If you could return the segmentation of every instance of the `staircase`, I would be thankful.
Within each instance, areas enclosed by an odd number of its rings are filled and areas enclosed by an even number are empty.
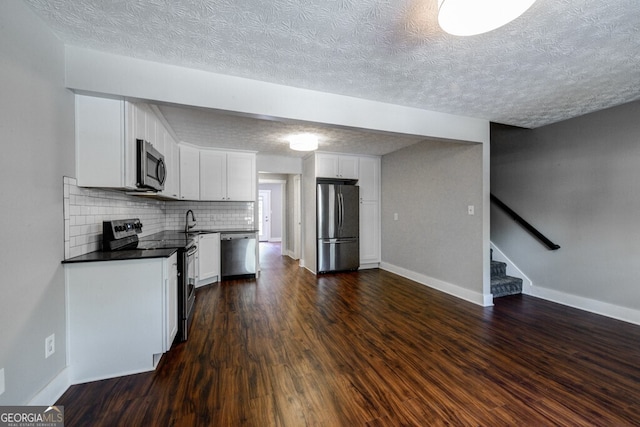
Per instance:
[[[491,292],[494,298],[496,298],[511,295],[522,294],[522,287],[523,279],[509,276],[506,275],[506,263],[497,261],[491,260]]]

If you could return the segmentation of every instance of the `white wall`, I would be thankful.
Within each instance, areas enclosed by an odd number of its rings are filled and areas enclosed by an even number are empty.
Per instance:
[[[2,182],[0,225],[0,238],[2,279],[0,287],[0,367],[5,369],[6,391],[0,397],[0,405],[26,404],[64,368],[66,343],[65,324],[64,276],[61,261],[64,255],[63,216],[63,175],[74,175],[74,97],[64,86],[64,50],[62,44],[20,0],[0,1],[0,136],[3,152],[0,162],[0,174]],[[45,337],[55,333],[55,354],[48,359],[44,358]]]
[[[640,217],[640,101],[613,108],[532,130],[492,126],[491,180],[493,193],[562,248],[556,251],[549,251],[496,207],[491,208],[491,240],[533,281],[532,294],[552,300],[640,324],[640,294],[638,286],[640,275]]]
[[[267,155],[258,153],[256,157],[256,170],[261,173],[286,174],[302,174],[302,158],[280,156],[276,155]]]
[[[483,230],[483,144],[477,144],[441,141],[424,141],[382,157],[382,267],[435,288],[481,305],[485,304],[483,273],[485,269]],[[475,215],[468,215],[468,205],[475,206]],[[396,213],[399,220],[393,220]]]

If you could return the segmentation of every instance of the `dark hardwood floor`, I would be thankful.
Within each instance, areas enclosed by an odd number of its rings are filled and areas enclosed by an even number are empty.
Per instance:
[[[262,274],[259,280],[237,280],[198,289],[192,333],[188,342],[179,344],[163,357],[156,371],[70,387],[56,404],[65,406],[66,426],[161,426],[436,426],[440,425],[487,426],[611,426],[640,425],[640,327],[526,296],[499,298],[491,308],[483,308],[436,291],[384,271],[373,270],[316,277],[279,253],[279,245],[262,245]]]

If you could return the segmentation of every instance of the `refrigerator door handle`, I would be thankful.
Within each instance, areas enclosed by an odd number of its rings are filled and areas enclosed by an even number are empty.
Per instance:
[[[342,192],[340,192],[339,195],[340,216],[339,225],[340,234],[341,236],[343,232],[344,218],[344,200]]]
[[[347,238],[343,239],[336,239],[335,242],[331,242],[337,244],[341,244],[352,243],[356,241],[356,239],[352,238]]]

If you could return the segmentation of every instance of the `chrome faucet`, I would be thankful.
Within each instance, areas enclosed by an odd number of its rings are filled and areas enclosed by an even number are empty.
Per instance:
[[[188,233],[189,229],[190,229],[196,226],[196,219],[192,210],[190,209],[186,212],[185,227],[185,233]],[[189,213],[191,213],[191,216],[192,220],[194,223],[193,225],[189,225]]]

